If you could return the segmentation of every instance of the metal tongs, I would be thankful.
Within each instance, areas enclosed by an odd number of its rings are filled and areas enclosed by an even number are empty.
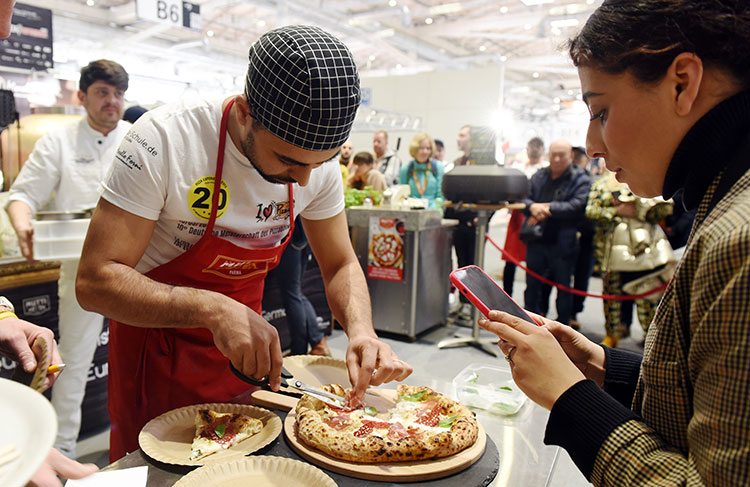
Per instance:
[[[344,408],[344,402],[342,397],[328,392],[319,388],[314,387],[294,378],[294,376],[289,371],[282,367],[281,376],[281,386],[294,389],[304,394],[306,394],[334,407],[340,408]],[[261,387],[266,390],[272,390],[267,376],[260,380],[245,375],[241,372],[230,362],[229,365],[232,373],[240,379],[248,383]]]

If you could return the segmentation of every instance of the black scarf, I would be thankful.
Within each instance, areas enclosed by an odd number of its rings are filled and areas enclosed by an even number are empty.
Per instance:
[[[665,199],[671,198],[678,191],[683,190],[684,207],[689,210],[696,208],[712,182],[720,172],[724,171],[710,206],[715,205],[729,190],[734,183],[750,168],[750,92],[741,92],[721,102],[704,115],[689,131],[679,145],[670,163],[664,180],[663,195]]]

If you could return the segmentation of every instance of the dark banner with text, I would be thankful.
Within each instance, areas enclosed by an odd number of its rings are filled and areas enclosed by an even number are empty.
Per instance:
[[[42,71],[53,68],[52,10],[30,6],[18,2],[13,9],[10,36],[6,39],[0,39],[0,66]]]

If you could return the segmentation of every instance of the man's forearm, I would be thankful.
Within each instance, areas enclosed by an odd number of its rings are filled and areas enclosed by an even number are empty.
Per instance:
[[[7,207],[7,212],[14,230],[19,234],[19,230],[24,230],[31,227],[31,221],[33,217],[33,210],[28,204],[20,200],[12,200]]]
[[[211,329],[217,321],[221,320],[220,313],[226,306],[226,301],[232,299],[212,291],[164,284],[149,278],[130,267],[119,263],[111,262],[93,271],[81,266],[76,283],[77,298],[83,308],[133,326],[160,328],[194,328],[203,327]]]
[[[342,325],[350,339],[355,335],[364,334],[375,335],[372,323],[372,313],[368,288],[365,278],[359,263],[355,260],[340,268],[326,284],[326,295],[333,314]]]

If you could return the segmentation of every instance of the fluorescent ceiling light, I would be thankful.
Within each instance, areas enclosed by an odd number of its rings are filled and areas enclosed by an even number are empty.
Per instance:
[[[462,10],[462,6],[460,2],[456,2],[454,3],[448,3],[431,7],[430,7],[429,11],[431,15],[441,15],[459,12]]]
[[[520,0],[524,5],[529,6],[535,6],[550,3],[552,3],[556,0]]]
[[[550,26],[554,28],[559,28],[574,27],[579,25],[580,21],[575,18],[564,19],[554,20],[550,21]]]
[[[391,28],[387,28],[376,32],[372,34],[372,37],[378,38],[382,38],[391,37],[395,35],[395,30]]]

